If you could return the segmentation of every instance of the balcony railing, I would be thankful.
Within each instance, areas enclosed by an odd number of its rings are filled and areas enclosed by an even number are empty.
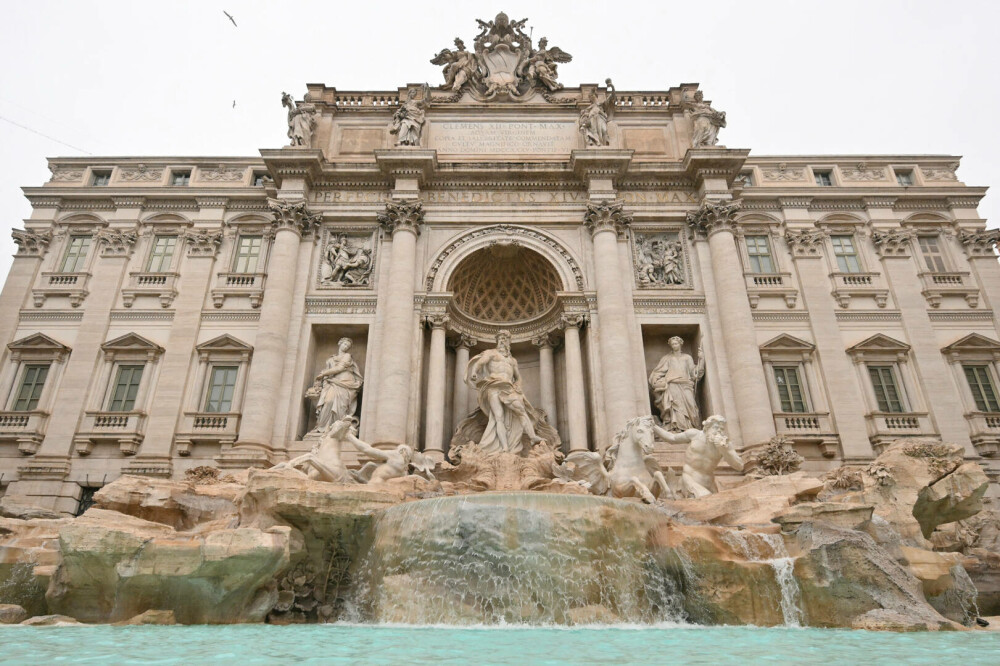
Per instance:
[[[907,412],[899,413],[876,412],[866,415],[869,437],[877,447],[893,439],[900,437],[924,435],[929,436],[935,435],[929,417],[927,413]]]
[[[829,413],[823,412],[783,412],[774,414],[776,435],[788,437],[794,441],[815,443],[824,457],[832,457],[837,453],[839,438],[834,429],[832,420]]]
[[[829,274],[833,284],[833,295],[843,309],[848,306],[852,297],[872,297],[879,308],[885,308],[888,298],[888,290],[885,286],[879,273],[869,272],[836,272]]]
[[[33,304],[37,307],[41,307],[49,297],[63,296],[68,297],[71,307],[77,307],[81,304],[88,294],[87,286],[90,278],[90,273],[82,272],[43,272],[40,279],[40,286],[32,290]]]
[[[44,436],[49,414],[43,411],[1,411],[0,416],[0,440],[16,441],[20,452],[25,455],[30,455],[36,453]]]
[[[193,444],[202,442],[226,444],[231,444],[237,440],[238,436],[241,414],[237,412],[218,413],[202,412],[186,412],[183,416],[176,438],[178,455],[189,455]]]
[[[227,297],[236,296],[242,296],[249,297],[251,307],[255,308],[259,307],[262,300],[266,273],[219,273],[216,280],[216,284],[212,291],[213,305],[218,308],[222,307]]]
[[[970,308],[978,307],[979,295],[979,290],[968,272],[925,272],[920,274],[922,285],[922,292],[931,307],[936,308],[940,307],[943,298],[947,296],[963,297]]]
[[[147,415],[140,411],[121,412],[101,411],[87,411],[84,416],[78,432],[74,439],[77,453],[84,456],[91,452],[96,441],[110,441],[118,443],[123,455],[135,455],[144,436]]]
[[[798,291],[793,285],[790,273],[744,273],[749,301],[752,308],[756,308],[762,296],[772,296],[783,297],[788,308],[794,307],[797,299]]]
[[[1000,457],[1000,412],[972,412],[965,415],[969,424],[972,441],[978,453],[985,457]]]
[[[131,308],[137,296],[149,296],[159,298],[161,307],[169,307],[177,295],[176,284],[179,274],[170,272],[133,272],[129,274],[129,285],[122,290],[123,303],[126,308]]]

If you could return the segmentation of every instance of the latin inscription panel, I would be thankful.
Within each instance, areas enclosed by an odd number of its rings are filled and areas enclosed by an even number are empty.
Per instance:
[[[580,137],[576,122],[513,122],[430,122],[427,146],[445,154],[568,154],[574,149],[580,147]]]

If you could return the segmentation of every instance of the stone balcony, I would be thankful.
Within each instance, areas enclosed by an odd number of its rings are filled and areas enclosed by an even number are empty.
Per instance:
[[[44,436],[49,414],[43,411],[0,411],[0,440],[15,441],[21,454],[26,455],[33,455],[38,449]]]
[[[799,291],[793,286],[791,273],[744,273],[749,302],[752,309],[756,309],[762,296],[774,296],[783,298],[787,307],[792,309],[795,305]]]
[[[922,292],[931,308],[939,308],[944,296],[957,296],[965,299],[970,308],[978,308],[979,296],[979,290],[972,280],[970,272],[924,272],[919,274],[922,284]]]
[[[889,442],[901,437],[925,436],[934,437],[938,436],[934,431],[928,414],[915,412],[892,413],[884,412],[874,412],[866,415],[866,419],[869,437],[877,453],[881,453],[882,448]]]
[[[85,414],[77,434],[74,438],[75,449],[78,455],[83,456],[89,455],[97,442],[109,441],[117,443],[123,455],[135,455],[144,437],[147,415],[142,411],[120,412],[98,411],[89,411]]]
[[[63,272],[42,272],[40,280],[41,286],[32,290],[33,303],[35,307],[41,307],[49,297],[63,296],[68,297],[70,305],[75,308],[80,306],[88,294],[87,286],[91,275],[86,272],[73,273]]]
[[[221,308],[224,304],[227,297],[236,296],[244,296],[249,298],[251,307],[258,308],[261,304],[266,277],[266,273],[219,273],[216,280],[216,284],[211,293],[213,304],[216,308]]]
[[[137,296],[149,296],[158,298],[161,306],[165,308],[170,306],[177,294],[176,284],[178,279],[178,274],[170,272],[130,272],[128,284],[122,291],[123,305],[127,308],[131,308]]]
[[[798,443],[813,443],[817,445],[823,457],[828,458],[834,457],[837,453],[839,441],[829,413],[821,412],[815,412],[789,413],[782,412],[774,414],[775,431],[777,435],[787,437]]]
[[[976,450],[981,456],[991,458],[1000,457],[1000,412],[973,412],[965,414],[969,424],[972,442]]]
[[[239,412],[219,413],[195,412],[186,412],[183,416],[175,438],[177,454],[183,456],[190,455],[193,444],[202,442],[226,444],[230,445],[237,440],[241,416]]]
[[[887,303],[889,291],[879,273],[865,273],[861,272],[851,273],[836,272],[829,274],[833,284],[832,294],[842,308],[847,308],[852,298],[857,297],[872,297],[879,308],[884,308]]]

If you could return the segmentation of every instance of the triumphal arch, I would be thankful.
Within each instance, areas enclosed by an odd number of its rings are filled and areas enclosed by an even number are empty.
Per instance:
[[[25,189],[34,213],[14,234],[19,250],[1,297],[0,491],[73,514],[96,488],[124,473],[176,478],[202,464],[232,469],[273,465],[306,453],[336,422],[354,416],[360,439],[388,452],[404,444],[437,463],[470,441],[503,448],[532,447],[538,439],[563,452],[603,451],[634,417],[653,415],[659,433],[699,428],[709,415],[724,415],[730,441],[744,452],[781,438],[815,471],[870,460],[889,441],[907,436],[955,443],[997,475],[1000,446],[1000,272],[995,253],[998,237],[976,213],[985,189],[960,182],[957,157],[913,155],[756,156],[745,148],[724,146],[726,118],[694,83],[658,90],[617,91],[612,81],[568,85],[573,46],[525,34],[525,22],[500,14],[428,58],[442,69],[438,86],[407,84],[394,90],[350,91],[310,83],[301,99],[284,93],[289,145],[263,148],[258,157],[54,158],[49,183]],[[662,466],[679,467],[684,447],[658,437],[654,454]]]

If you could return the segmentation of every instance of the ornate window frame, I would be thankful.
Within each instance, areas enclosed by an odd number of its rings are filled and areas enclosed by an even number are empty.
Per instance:
[[[38,308],[42,307],[48,298],[55,296],[67,296],[71,307],[75,308],[80,306],[89,293],[88,285],[98,253],[98,231],[107,228],[108,223],[94,216],[75,214],[65,220],[55,222],[53,229],[52,240],[37,279],[36,285],[32,290],[33,305]],[[81,270],[73,272],[62,271],[62,265],[72,237],[88,236],[92,238],[87,257]]]
[[[57,391],[71,348],[40,332],[19,339],[7,345],[9,352],[7,361],[0,371],[0,389],[5,398],[0,416],[0,440],[15,440],[22,455],[31,455],[36,453],[44,436],[54,397]],[[12,407],[27,365],[49,363],[49,369],[41,395],[35,410],[14,412]]]
[[[957,245],[954,224],[950,219],[934,213],[918,213],[900,222],[903,228],[910,230],[915,234],[913,254],[922,286],[922,292],[931,308],[938,308],[946,296],[963,297],[970,308],[978,308],[980,291],[970,272],[961,270],[960,251]],[[936,236],[945,266],[945,271],[934,271],[928,266],[919,241],[920,237]]]
[[[259,308],[262,301],[267,275],[267,270],[275,233],[273,220],[257,215],[247,215],[224,222],[223,244],[220,250],[218,265],[224,269],[216,273],[216,286],[210,291],[214,307],[222,308],[227,298],[235,296],[243,296],[249,298],[251,308]],[[238,273],[233,270],[241,237],[260,235],[262,239],[261,250],[256,269],[253,273]]]
[[[832,294],[841,308],[848,308],[853,297],[872,297],[878,309],[885,308],[888,302],[889,290],[885,285],[878,258],[875,254],[869,232],[869,221],[841,214],[834,214],[816,223],[816,227],[825,231],[823,241],[830,278],[833,287]],[[861,272],[842,272],[836,261],[832,237],[837,235],[851,236],[854,244]]]
[[[788,259],[788,254],[781,235],[782,223],[778,220],[764,217],[758,214],[750,214],[737,219],[735,234],[749,301],[751,308],[756,310],[762,296],[775,296],[783,298],[787,309],[795,308],[799,291],[795,285]],[[773,273],[756,273],[751,270],[751,264],[746,240],[746,236],[766,236],[775,270]]]
[[[122,289],[122,301],[125,308],[130,308],[138,296],[151,296],[159,299],[161,307],[169,307],[177,294],[177,282],[179,278],[182,252],[184,245],[184,232],[192,226],[191,222],[179,216],[173,215],[157,215],[143,221],[140,229],[137,250],[134,254],[131,263],[127,286]],[[149,272],[148,266],[157,236],[174,236],[177,240],[167,271]]]
[[[986,365],[991,372],[995,390],[1000,389],[1000,342],[977,333],[970,333],[941,349],[951,368],[961,396],[966,418],[969,425],[972,442],[978,453],[986,457],[997,457],[1000,453],[1000,413],[982,412],[978,410],[964,371],[964,366],[968,364]]]

